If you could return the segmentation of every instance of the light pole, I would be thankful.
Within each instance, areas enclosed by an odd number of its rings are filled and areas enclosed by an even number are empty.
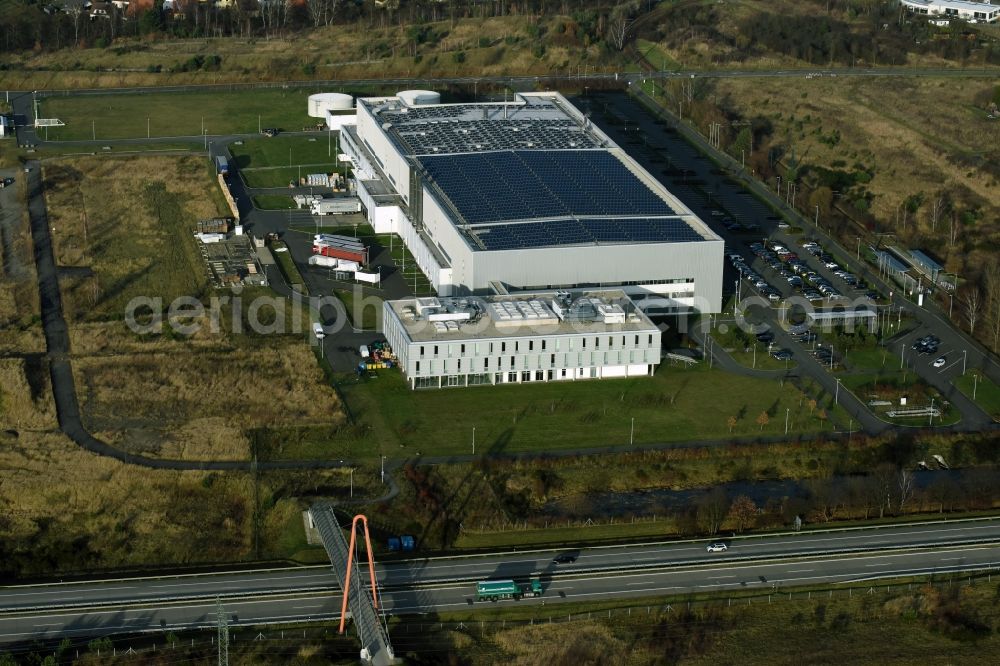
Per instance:
[[[634,417],[631,418],[630,437],[630,447],[633,443],[634,439]]]
[[[789,424],[789,418],[790,408],[786,408],[785,432],[786,436],[788,434]]]
[[[931,403],[929,417],[929,425],[932,425],[933,421],[934,411],[934,399],[932,396]]]
[[[386,459],[385,455],[381,456],[381,475],[380,473],[382,485],[383,483],[384,485],[384,473],[385,475],[384,464]]]
[[[472,427],[472,454],[475,455],[475,439],[476,427]]]
[[[350,480],[350,497],[353,498],[353,476],[354,468],[349,468]]]
[[[839,405],[839,388],[841,383],[841,379],[837,377],[836,381],[835,402],[836,405]]]
[[[860,260],[860,235],[859,237],[858,235],[857,240],[856,258],[859,262]]]
[[[818,229],[818,221],[819,209],[818,205],[815,205],[815,220],[814,224]]]
[[[964,377],[966,373],[967,355],[967,350],[963,350],[963,369],[962,374]]]
[[[973,391],[972,398],[974,401],[976,399],[976,395],[978,380],[978,373],[974,375],[974,387]]]

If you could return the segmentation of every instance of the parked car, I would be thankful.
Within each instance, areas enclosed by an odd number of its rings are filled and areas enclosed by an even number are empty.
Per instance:
[[[945,356],[938,357],[933,363],[933,368],[941,368],[946,364],[947,360]]]

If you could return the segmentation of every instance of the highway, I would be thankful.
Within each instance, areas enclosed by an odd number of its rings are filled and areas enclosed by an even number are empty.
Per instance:
[[[423,613],[468,607],[475,580],[540,577],[546,588],[545,601],[577,601],[612,596],[664,595],[700,590],[851,582],[870,578],[987,568],[1000,562],[1000,519],[913,524],[908,526],[826,531],[721,539],[730,545],[727,553],[707,554],[704,540],[648,544],[397,561],[377,566],[385,608],[392,613]],[[230,623],[248,625],[326,619],[339,611],[338,587],[328,568],[322,567],[126,579],[0,588],[0,642],[17,642],[35,638],[155,631],[211,625],[215,622],[215,595],[223,597]],[[577,554],[574,564],[556,564],[551,561],[557,553]]]

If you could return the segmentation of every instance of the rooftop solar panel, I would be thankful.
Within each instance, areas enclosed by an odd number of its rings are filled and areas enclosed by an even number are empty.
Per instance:
[[[476,228],[473,232],[486,250],[501,250],[582,244],[656,242],[688,242],[702,240],[701,236],[683,220],[675,217],[655,218],[601,219],[567,219],[490,225]]]
[[[427,173],[465,223],[474,225],[489,222],[551,217],[621,216],[659,216],[675,214],[668,204],[632,173],[612,154],[597,150],[537,151],[529,150],[425,156],[419,158]]]

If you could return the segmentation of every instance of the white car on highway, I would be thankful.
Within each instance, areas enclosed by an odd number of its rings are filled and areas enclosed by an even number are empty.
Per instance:
[[[722,542],[718,542],[709,544],[708,544],[706,548],[707,552],[712,553],[725,552],[728,550],[728,546]]]

